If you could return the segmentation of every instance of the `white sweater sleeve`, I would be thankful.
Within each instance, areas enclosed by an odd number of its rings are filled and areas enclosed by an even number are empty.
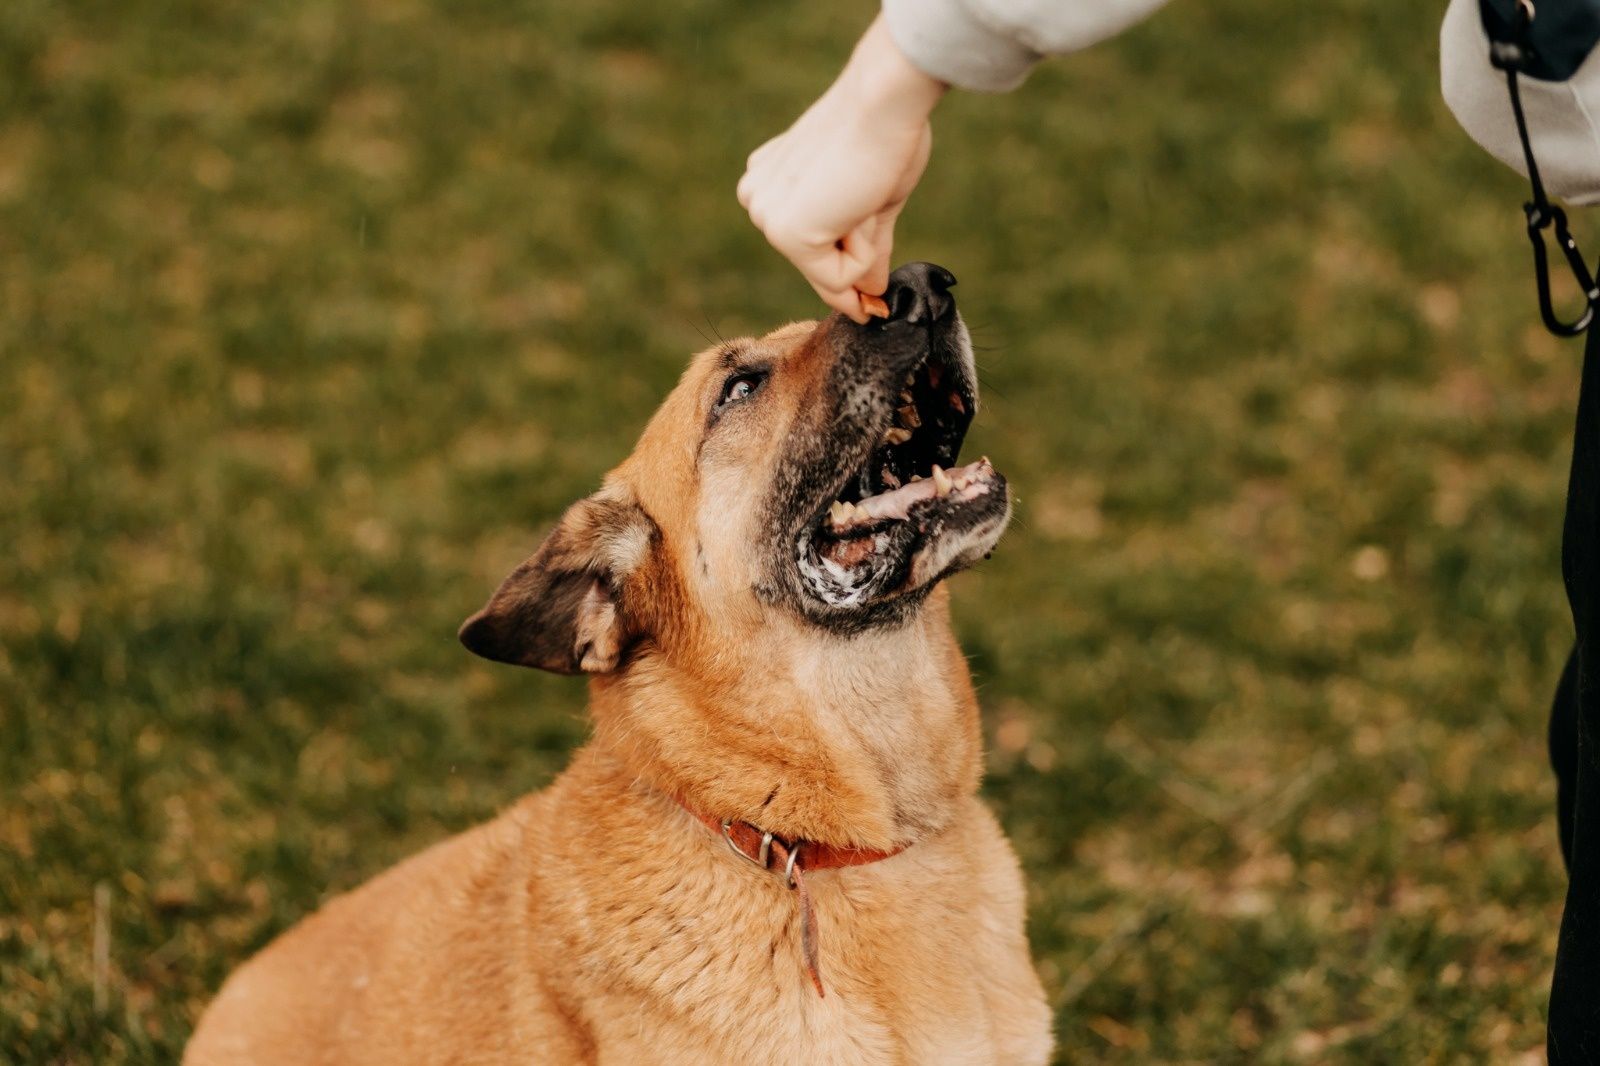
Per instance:
[[[917,67],[933,77],[966,90],[1003,91],[1019,86],[1035,63],[1045,56],[1082,49],[1120,32],[1160,7],[1168,0],[883,0],[883,11],[895,43]]]
[[[1576,205],[1600,202],[1600,134],[1595,123],[1600,114],[1600,48],[1596,48],[1569,80],[1562,83],[1519,77],[1519,87],[1533,151],[1544,183],[1551,194]],[[1445,101],[1465,131],[1492,155],[1526,175],[1526,168],[1511,108],[1504,73],[1492,67],[1488,59],[1489,42],[1479,15],[1477,0],[1452,0],[1441,27],[1441,83]]]

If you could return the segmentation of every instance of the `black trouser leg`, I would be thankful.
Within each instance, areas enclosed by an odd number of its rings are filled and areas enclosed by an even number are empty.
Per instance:
[[[1563,859],[1569,871],[1571,866],[1574,817],[1576,800],[1578,697],[1578,656],[1575,646],[1565,664],[1553,703],[1548,733],[1549,758],[1557,780],[1557,813],[1559,837]]]
[[[1550,1003],[1548,1045],[1551,1064],[1600,1063],[1600,408],[1600,328],[1588,335],[1580,391],[1562,551],[1563,573],[1576,631],[1576,645],[1559,690],[1551,728],[1551,755],[1560,780],[1561,823],[1570,882],[1559,936]]]

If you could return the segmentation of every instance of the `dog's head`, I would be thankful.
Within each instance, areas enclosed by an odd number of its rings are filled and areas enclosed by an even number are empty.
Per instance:
[[[760,655],[763,632],[792,637],[797,630],[846,637],[905,628],[938,581],[988,554],[1010,517],[1007,483],[985,459],[957,467],[957,456],[979,401],[970,343],[949,291],[956,279],[940,267],[918,263],[895,270],[886,295],[890,317],[859,326],[841,316],[789,325],[757,340],[738,340],[700,354],[649,424],[633,454],[607,477],[601,491],[573,506],[542,545],[460,630],[466,647],[491,659],[564,672],[610,673],[629,662],[633,650],[714,655],[733,642]]]

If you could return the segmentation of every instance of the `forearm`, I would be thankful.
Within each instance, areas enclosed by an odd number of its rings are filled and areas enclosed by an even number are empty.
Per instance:
[[[883,16],[879,16],[863,35],[831,91],[844,92],[859,105],[860,112],[874,121],[908,126],[925,120],[949,88],[947,84],[928,74],[909,60],[892,36]]]

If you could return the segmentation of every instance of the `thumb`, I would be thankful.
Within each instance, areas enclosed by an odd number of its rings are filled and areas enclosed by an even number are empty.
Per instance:
[[[880,295],[885,292],[888,286],[893,249],[895,223],[900,210],[899,205],[882,212],[872,220],[872,233],[870,245],[865,251],[866,268],[856,283],[856,288],[861,292],[873,295]]]
[[[877,254],[877,237],[880,221],[874,216],[864,220],[844,235],[837,244],[841,280],[858,289],[863,288],[863,282],[873,267]]]

